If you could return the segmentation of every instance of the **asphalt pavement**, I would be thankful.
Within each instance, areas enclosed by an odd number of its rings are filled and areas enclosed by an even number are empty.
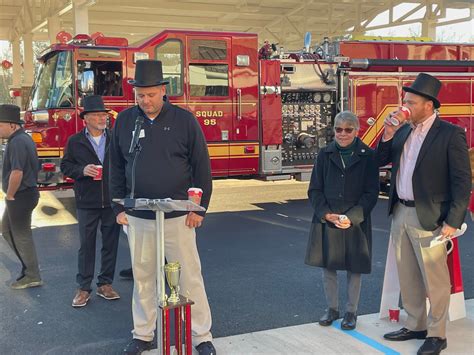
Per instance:
[[[198,245],[201,257],[204,278],[213,316],[213,337],[221,337],[315,322],[324,310],[325,302],[319,269],[307,266],[303,263],[312,213],[306,197],[307,183],[292,182],[263,182],[251,180],[237,181],[216,181],[214,196],[204,224],[198,232]],[[67,193],[54,194],[44,193],[34,219],[36,227],[34,234],[44,285],[38,288],[23,290],[11,290],[9,285],[21,270],[19,264],[3,239],[0,240],[0,354],[118,354],[131,337],[131,304],[132,282],[119,279],[118,271],[131,265],[126,238],[122,235],[119,247],[115,288],[122,297],[116,301],[107,301],[94,294],[86,308],[74,309],[71,305],[75,290],[75,276],[77,267],[78,231],[75,223],[73,198]],[[379,309],[390,223],[386,215],[387,200],[381,197],[373,213],[373,267],[371,275],[364,275],[358,314],[376,313]],[[472,230],[474,224],[466,218],[468,233],[459,240],[466,299],[474,298],[473,264],[471,260],[473,248]]]

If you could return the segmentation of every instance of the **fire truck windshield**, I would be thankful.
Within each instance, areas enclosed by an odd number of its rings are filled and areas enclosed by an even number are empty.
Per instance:
[[[30,108],[32,110],[56,108],[61,108],[74,107],[73,83],[72,64],[72,52],[66,51],[62,51],[54,53],[47,58],[41,66],[34,84],[31,97]]]

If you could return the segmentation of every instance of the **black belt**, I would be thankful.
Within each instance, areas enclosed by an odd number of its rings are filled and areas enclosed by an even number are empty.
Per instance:
[[[399,202],[404,205],[408,207],[415,207],[415,201],[411,200],[407,200],[399,199]]]

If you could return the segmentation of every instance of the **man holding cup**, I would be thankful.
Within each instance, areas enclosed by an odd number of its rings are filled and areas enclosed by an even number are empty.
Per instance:
[[[90,299],[91,285],[94,275],[96,248],[96,238],[99,222],[102,236],[101,266],[98,278],[96,295],[108,300],[115,300],[121,298],[111,285],[114,277],[120,230],[120,226],[116,223],[109,196],[109,156],[108,152],[110,137],[107,127],[108,111],[105,107],[101,96],[97,95],[85,96],[83,100],[84,111],[79,114],[84,121],[86,126],[83,130],[69,138],[64,156],[61,163],[61,171],[67,176],[73,178],[80,238],[80,248],[78,254],[78,272],[76,277],[78,288],[72,303],[72,307],[84,307]]]
[[[137,105],[119,113],[112,133],[111,150],[111,199],[122,199],[128,197],[157,199],[168,198],[179,200],[191,199],[207,209],[213,191],[209,156],[204,135],[197,120],[190,112],[172,104],[165,99],[167,80],[163,77],[162,62],[157,60],[138,60],[136,64],[135,79],[128,82],[134,86]],[[132,309],[134,326],[132,340],[124,349],[125,354],[139,354],[153,347],[158,307],[156,263],[156,234],[155,211],[125,210],[122,205],[116,203],[113,207],[119,224],[127,225],[134,281]],[[204,212],[175,211],[165,214],[164,231],[165,257],[170,262],[179,262],[181,266],[180,293],[196,302],[192,308],[192,342],[200,355],[216,355],[211,332],[212,319],[201,270],[201,265],[196,243],[196,228],[201,226],[204,219]],[[133,137],[137,137],[140,149],[131,153],[135,147]]]
[[[437,110],[441,105],[438,96],[442,86],[438,79],[422,72],[409,87],[403,87],[405,94],[403,102],[405,107],[409,109],[409,124],[403,124],[408,120],[402,109],[391,114],[401,123],[395,125],[389,117],[385,120],[384,134],[377,149],[380,167],[392,163],[392,183],[390,189],[389,214],[393,214],[391,233],[397,264],[403,305],[407,315],[406,327],[384,335],[385,340],[404,341],[412,339],[427,339],[418,351],[418,355],[438,354],[447,347],[446,331],[451,287],[447,259],[447,252],[445,243],[430,249],[430,241],[437,236],[451,237],[464,221],[471,185],[471,174],[465,133],[463,129],[440,119]],[[428,317],[426,307],[426,297],[430,298],[430,308]]]

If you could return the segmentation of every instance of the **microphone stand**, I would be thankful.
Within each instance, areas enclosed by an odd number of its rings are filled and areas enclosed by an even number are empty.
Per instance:
[[[135,206],[134,200],[135,194],[136,167],[136,162],[140,153],[142,148],[140,144],[139,137],[140,132],[143,122],[143,117],[139,116],[136,121],[135,126],[135,130],[134,135],[132,139],[132,144],[135,143],[135,145],[129,149],[133,152],[134,156],[132,164],[131,189],[130,198],[125,198],[124,207],[127,208],[134,208]]]
[[[130,199],[134,199],[135,189],[135,182],[136,166],[136,162],[139,155],[142,149],[142,148],[139,142],[137,140],[137,143],[134,148],[134,156],[132,164],[132,169],[131,184],[131,188]]]

